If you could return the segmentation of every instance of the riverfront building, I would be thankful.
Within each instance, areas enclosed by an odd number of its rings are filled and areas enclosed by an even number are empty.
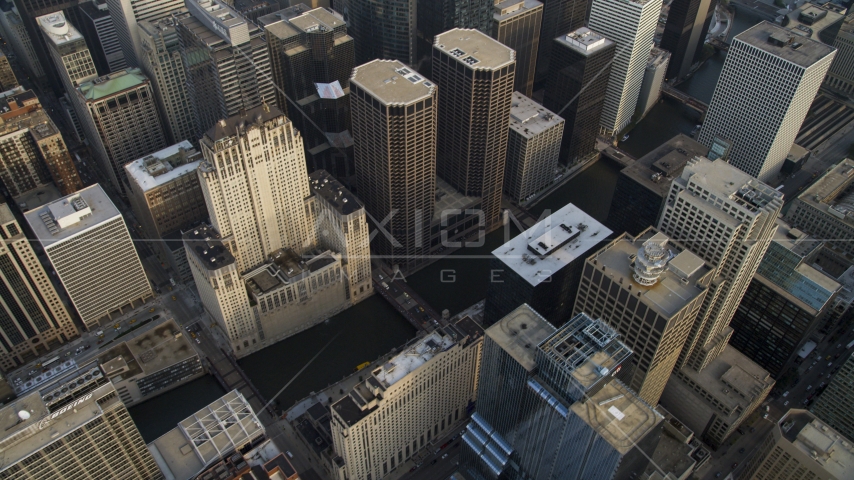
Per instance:
[[[264,37],[264,31],[241,15],[225,2],[221,0],[186,0],[185,5],[187,11],[174,15],[180,44],[188,91],[198,119],[196,137],[200,138],[218,121],[259,106],[264,102],[272,106],[276,105],[275,87],[271,79],[269,52]]]
[[[116,192],[126,196],[128,182],[124,166],[137,158],[142,154],[157,151],[167,146],[158,114],[150,81],[137,68],[120,71],[82,83],[75,92],[81,105],[86,108],[86,114],[81,120],[93,154],[103,172],[107,174]]]
[[[657,225],[673,180],[680,177],[686,164],[695,157],[706,155],[708,148],[684,134],[679,134],[621,170],[618,177],[606,223],[615,232],[620,233],[625,232],[635,237],[650,226]]]
[[[323,168],[348,185],[353,185],[355,178],[350,120],[350,78],[354,65],[354,40],[348,35],[347,26],[341,14],[325,8],[309,9],[305,4],[298,4],[290,8],[258,18],[258,23],[263,26],[269,48],[273,80],[276,85],[277,105],[293,121],[295,126],[302,134],[306,152],[307,167],[311,172]],[[286,101],[287,95],[293,103]]]
[[[757,452],[749,459],[740,477],[750,480],[762,480],[772,478],[781,478],[781,474],[793,479],[825,478],[839,480],[849,480],[854,477],[850,468],[854,458],[854,448],[848,439],[840,435],[842,433],[831,428],[820,418],[804,410],[792,409],[787,412],[773,427],[759,446]]]
[[[560,479],[564,478],[609,479],[639,478],[647,467],[661,435],[663,417],[612,376],[632,353],[619,339],[618,334],[602,321],[580,314],[569,320],[563,327],[557,329],[524,304],[486,330],[480,371],[477,407],[464,433],[460,457],[460,471],[469,479],[482,480],[497,478],[520,479],[527,478]]]
[[[698,137],[699,142],[710,147],[716,135],[733,141],[728,162],[764,183],[776,179],[819,88],[835,55],[835,49],[818,41],[798,35],[788,29],[766,22],[762,22],[733,38],[724,66]]]
[[[675,0],[671,3],[660,44],[661,48],[671,52],[672,56],[669,65],[665,66],[667,79],[675,79],[684,78],[689,72],[692,65],[701,58],[705,41],[714,11],[715,3],[710,0]]]
[[[595,80],[608,78],[615,51],[615,43],[601,35],[586,28],[582,27],[563,36],[550,40],[554,44],[551,50],[550,66],[546,78],[546,84],[543,104],[546,108],[563,116],[567,121],[562,142],[560,156],[561,163],[570,166],[594,154],[601,117],[606,95],[608,82]]]
[[[587,252],[596,251],[612,232],[573,204],[570,203],[492,252],[491,275],[484,307],[484,324],[489,326],[499,321],[522,304],[528,304],[555,326],[561,326],[571,316]]]
[[[50,408],[38,392],[32,392],[9,403],[0,411],[3,421],[3,443],[6,460],[0,470],[0,480],[39,480],[47,478],[66,480],[85,478],[141,478],[160,480],[164,478],[138,431],[125,406],[111,384],[105,384],[63,405]]]
[[[476,30],[454,29],[436,36],[432,56],[433,79],[440,85],[438,97],[437,174],[463,195],[481,198],[481,208],[486,233],[501,226],[502,218],[501,200],[507,149],[507,141],[517,57],[512,49]]]
[[[424,337],[416,338],[402,349],[401,353],[371,372],[344,397],[331,405],[331,425],[334,450],[345,462],[344,471],[347,478],[354,480],[380,479],[389,475],[424,448],[432,448],[430,443],[465,421],[468,407],[476,400],[483,335],[483,329],[468,317],[464,317],[454,324],[441,327]]]
[[[30,242],[25,236],[21,227],[7,205],[3,202],[0,206],[0,236],[3,240],[0,244],[0,289],[4,300],[0,310],[0,317],[3,321],[0,325],[0,370],[7,372],[44,354],[77,336],[78,331],[44,268],[38,260]]]
[[[545,189],[553,183],[557,172],[561,141],[564,131],[564,119],[556,115],[531,99],[518,92],[514,92],[511,106],[510,123],[504,178],[504,192],[517,202],[522,202]]]
[[[786,220],[793,226],[817,238],[825,239],[825,243],[850,256],[854,256],[854,243],[846,239],[854,238],[854,192],[850,189],[854,181],[854,160],[845,159],[830,169],[817,181],[807,188],[795,199],[786,215]]]
[[[650,53],[639,95],[637,107],[637,111],[641,118],[647,114],[658,101],[660,99],[662,86],[666,78],[665,74],[671,58],[671,52],[655,47],[654,46]]]
[[[157,244],[157,253],[162,262],[169,264],[175,275],[184,281],[191,281],[192,277],[181,241],[176,241],[182,233],[208,218],[208,213],[197,170],[203,159],[202,154],[194,149],[191,143],[186,140],[180,143],[166,148],[129,163],[125,168],[129,184],[128,198],[136,218],[140,223],[149,242]]]
[[[576,314],[586,312],[606,323],[621,335],[622,340],[634,353],[630,361],[624,363],[618,377],[642,399],[650,405],[657,405],[704,300],[712,279],[712,269],[696,255],[669,242],[669,238],[650,227],[635,238],[622,234],[604,248],[587,258],[574,310]]]
[[[732,334],[729,324],[776,231],[776,220],[782,206],[782,194],[720,159],[713,162],[703,157],[696,157],[688,162],[680,176],[672,181],[658,229],[681,246],[698,256],[713,269],[714,280],[708,288],[707,300],[703,303],[660,402],[711,446],[718,446],[764,400],[774,383],[768,373],[727,344]]]
[[[36,238],[40,242],[58,277],[87,329],[98,327],[100,320],[115,312],[151,297],[153,293],[123,218],[118,210],[100,186],[96,184],[43,206],[25,213],[25,217]]]
[[[837,296],[843,288],[829,273],[833,270],[821,242],[814,239],[778,220],[777,232],[734,315],[731,326],[734,330],[730,344],[766,370],[775,378],[779,378],[793,365],[801,348],[825,321],[828,315],[833,315]]]
[[[854,436],[854,414],[850,407],[854,394],[854,355],[844,359],[840,369],[833,377],[825,390],[819,396],[811,410],[817,417],[850,440]]]
[[[136,29],[138,33],[141,47],[140,68],[151,81],[165,133],[172,145],[187,140],[197,142],[199,137],[195,106],[190,97],[186,79],[186,73],[179,40],[174,21],[171,17],[155,21],[142,20],[138,23]]]
[[[424,264],[429,250],[430,223],[433,218],[437,187],[436,166],[437,86],[398,61],[376,60],[354,68],[351,80],[351,101],[355,162],[358,175],[358,189],[367,213],[377,222],[384,222],[385,234],[377,235],[373,242],[373,253],[389,265],[398,265],[405,270]]]
[[[662,4],[661,0],[593,0],[590,9],[588,27],[616,44],[616,51],[610,73],[600,125],[603,132],[609,135],[616,135],[630,123],[634,114],[650,51],[653,46],[653,39]],[[615,22],[614,18],[621,18],[621,22]]]
[[[516,71],[514,85],[514,90],[528,97],[532,97],[534,84],[543,13],[543,4],[536,0],[495,0],[491,36],[516,52]]]

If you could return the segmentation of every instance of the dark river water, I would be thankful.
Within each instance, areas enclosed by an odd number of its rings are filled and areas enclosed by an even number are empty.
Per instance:
[[[240,364],[264,396],[269,400],[289,381],[294,380],[278,397],[279,405],[286,408],[313,392],[318,391],[350,374],[357,365],[372,360],[405,343],[414,336],[416,330],[379,296],[375,295],[324,323],[241,360]],[[518,230],[511,226],[488,235],[481,247],[463,249],[407,278],[408,283],[439,312],[447,308],[452,315],[485,298],[490,268],[490,252],[517,234]],[[175,426],[180,421],[225,393],[212,377],[207,376],[129,409],[146,442],[151,441]],[[620,167],[607,161],[599,161],[529,210],[537,218],[546,211],[554,211],[569,203],[573,203],[601,222],[606,219]],[[699,114],[674,101],[663,99],[632,131],[629,139],[618,146],[637,158],[679,133],[689,134],[698,122]],[[718,53],[703,65],[692,78],[677,87],[708,104],[726,55]],[[744,14],[736,16],[732,31],[736,34],[758,22]],[[334,338],[328,349],[297,377],[293,378],[319,350]]]

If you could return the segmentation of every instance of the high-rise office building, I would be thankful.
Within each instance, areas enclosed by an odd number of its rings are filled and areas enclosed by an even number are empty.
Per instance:
[[[258,19],[258,23],[263,26],[270,52],[270,63],[274,81],[281,90],[276,89],[277,103],[282,111],[286,113],[303,136],[309,171],[324,169],[349,185],[354,183],[353,142],[350,130],[350,110],[349,81],[354,65],[354,40],[347,33],[347,25],[339,13],[322,8],[310,10],[303,3]]]
[[[492,25],[493,15],[493,7],[497,0],[417,0],[417,38],[418,59],[430,56],[435,36],[443,32],[456,28],[476,29],[489,34]]]
[[[619,339],[618,334],[605,323],[583,314],[578,314],[557,330],[527,305],[522,305],[485,331],[478,386],[476,410],[462,437],[460,471],[471,480],[540,478],[549,480],[569,478],[586,479],[619,479],[638,478],[647,467],[660,438],[663,417],[613,376],[632,353]]]
[[[423,449],[432,447],[431,443],[465,420],[467,409],[476,399],[478,373],[483,342],[483,329],[467,316],[455,323],[448,325],[410,343],[397,355],[380,367],[373,370],[345,396],[331,406],[331,425],[334,450],[345,462],[346,477],[354,480],[383,479]]]
[[[8,58],[4,53],[0,53],[0,91],[7,91],[16,87],[20,84],[19,83],[9,62]]]
[[[816,238],[824,239],[827,244],[849,255],[854,255],[854,243],[846,239],[854,238],[854,196],[850,192],[850,187],[854,182],[854,178],[851,174],[854,169],[854,160],[844,159],[830,169],[814,183],[804,190],[793,202],[786,215],[786,222]]]
[[[608,81],[608,85],[600,125],[603,131],[608,134],[617,134],[631,122],[634,114],[650,50],[653,46],[653,40],[662,4],[661,0],[634,0],[630,1],[610,0],[592,0],[588,24],[590,29],[603,35],[616,44],[616,50]],[[621,22],[615,22],[614,18],[621,18]]]
[[[515,76],[514,89],[529,97],[532,97],[536,70],[537,58],[543,14],[543,4],[536,0],[496,0],[493,17],[491,36],[503,44],[513,49],[516,53],[516,63],[517,67]]]
[[[728,162],[763,182],[776,178],[794,142],[796,136],[835,55],[835,49],[818,41],[797,34],[785,28],[767,22],[763,22],[734,37],[698,138],[701,143],[710,147],[715,136],[727,138],[733,143]]]
[[[262,29],[247,20],[222,0],[186,0],[187,12],[175,15],[188,89],[198,119],[196,136],[200,138],[218,121],[258,106],[265,102],[273,107],[276,103],[275,87],[271,77],[269,55]]]
[[[355,38],[355,52],[356,64],[361,64],[375,59],[396,60],[413,67],[416,62],[417,15],[417,0],[383,0],[379,2],[372,0],[343,0],[341,7],[336,3],[335,8],[343,13],[348,26],[348,33]]]
[[[314,222],[318,232],[318,244],[323,249],[338,252],[342,255],[342,267],[349,286],[347,297],[354,303],[361,301],[373,292],[370,255],[370,243],[364,206],[360,200],[350,192],[328,172],[321,169],[309,174],[310,188],[315,197],[316,210]]]
[[[96,184],[43,206],[25,213],[25,217],[36,238],[40,242],[58,277],[86,327],[90,329],[98,326],[99,320],[125,308],[140,303],[153,295],[152,290],[121,214],[100,186]]]
[[[186,73],[177,32],[172,17],[154,21],[141,20],[137,25],[141,48],[140,67],[150,80],[154,91],[165,132],[170,142],[177,143],[187,140],[194,142],[198,141],[198,133],[197,119],[195,115],[195,105],[189,95],[186,79]]]
[[[541,0],[544,5],[543,20],[538,48],[536,72],[536,78],[537,82],[543,81],[550,68],[550,64],[554,39],[568,32],[572,32],[585,26],[590,3],[588,0]]]
[[[620,334],[623,341],[634,353],[630,363],[626,361],[618,377],[642,399],[652,405],[657,405],[659,400],[697,316],[713,278],[712,269],[697,256],[670,243],[668,237],[649,228],[637,237],[621,235],[604,248],[587,258],[574,309],[576,313],[586,312],[603,321]]]
[[[428,252],[430,223],[434,216],[436,188],[436,159],[437,87],[398,61],[377,60],[355,67],[351,79],[351,99],[354,151],[359,194],[373,223],[383,222],[383,230],[373,241],[373,253],[386,263],[408,269],[423,263]]]
[[[851,478],[851,462],[854,462],[854,451],[849,438],[842,437],[843,432],[831,430],[826,422],[807,411],[798,409],[791,409],[773,425],[772,429],[761,442],[753,456],[749,459],[740,476],[747,480],[762,480],[774,478],[784,478],[792,480],[825,479],[842,480]]]
[[[708,148],[683,134],[679,134],[632,163],[620,171],[614,191],[606,225],[615,232],[621,233],[625,232],[632,236],[636,236],[649,227],[657,224],[673,179],[680,177],[687,162],[695,157],[705,155]]]
[[[491,276],[484,307],[484,325],[490,326],[524,303],[529,305],[555,326],[560,326],[571,316],[587,252],[596,251],[612,232],[573,204],[568,204],[492,252],[494,258],[491,263]]]
[[[51,478],[66,480],[85,478],[143,478],[157,480],[164,478],[129,414],[112,384],[108,383],[84,394],[72,402],[56,408],[49,407],[38,392],[32,392],[9,403],[1,411],[4,419],[2,444],[6,445],[6,460],[0,470],[0,480],[20,479],[33,480]]]
[[[151,82],[137,67],[120,71],[82,83],[75,92],[79,101],[86,109],[85,115],[81,120],[93,154],[103,172],[107,174],[116,192],[125,195],[127,190],[127,179],[124,166],[144,154],[157,151],[167,146],[161,123],[157,111]]]
[[[5,0],[0,3],[0,21],[4,34],[4,39],[7,40],[15,53],[19,63],[31,76],[41,80],[45,75],[40,60],[29,34],[17,8],[11,0]],[[36,37],[35,41],[39,43],[39,38]],[[38,36],[38,30],[34,31]]]
[[[264,105],[220,121],[210,128],[200,142],[205,161],[199,166],[199,177],[213,227],[219,232],[236,260],[239,272],[243,273],[262,264],[272,252],[284,248],[290,248],[301,254],[316,243],[309,210],[305,205],[305,199],[311,195],[305,164],[301,136],[287,117],[274,107]]]
[[[481,209],[487,232],[499,227],[502,220],[501,200],[507,147],[508,130],[516,66],[514,51],[483,33],[476,30],[453,29],[435,37],[432,61],[433,78],[439,84],[438,101],[437,174],[463,195],[482,198]]]
[[[650,53],[645,70],[637,105],[637,111],[641,118],[647,114],[658,102],[665,79],[665,73],[671,57],[671,52],[655,47],[654,46]]]
[[[698,256],[713,269],[715,280],[708,288],[707,298],[698,314],[661,401],[668,410],[701,436],[706,443],[717,447],[763,400],[775,383],[768,373],[728,344],[732,331],[729,323],[764,255],[776,229],[776,219],[782,207],[782,194],[720,159],[713,162],[703,157],[696,157],[688,162],[680,177],[673,179],[659,222],[659,230],[681,246]]]
[[[142,67],[143,50],[141,37],[138,27],[139,23],[145,21],[153,22],[169,17],[174,13],[179,13],[185,6],[185,2],[181,0],[106,0],[113,25],[126,61],[127,65],[131,67]]]
[[[83,185],[60,132],[42,107],[38,99],[31,90],[0,96],[0,166],[0,177],[6,190],[13,198],[52,181],[61,192],[66,195],[79,190]]]
[[[202,154],[194,149],[191,143],[186,140],[178,144],[168,147],[127,164],[125,168],[129,186],[128,198],[136,218],[140,223],[149,242],[156,245],[156,250],[163,263],[168,263],[176,277],[186,281],[191,281],[192,277],[181,240],[182,233],[197,225],[208,218],[208,213],[198,176],[197,169],[203,159]]]
[[[854,397],[854,354],[845,359],[839,359],[843,362],[838,372],[834,375],[826,389],[820,395],[810,410],[823,421],[849,439],[854,438],[854,412],[850,409],[851,402]]]
[[[99,74],[105,75],[128,67],[124,55],[106,0],[92,0],[83,2],[79,5],[80,15],[80,21],[79,25],[81,33],[86,39],[87,44],[92,46],[90,53]]]
[[[531,99],[518,92],[514,92],[511,106],[509,134],[504,179],[504,192],[517,202],[522,202],[551,185],[556,175],[562,137],[564,130],[564,119],[556,115]]]
[[[551,58],[547,75],[543,104],[547,108],[562,115],[566,122],[560,156],[561,163],[571,165],[587,157],[595,152],[596,138],[600,128],[600,122],[608,85],[606,80],[609,76],[616,45],[611,40],[584,27],[582,27],[567,34],[550,40],[554,45],[551,49]]]
[[[78,332],[65,306],[60,299],[46,271],[39,261],[29,241],[8,206],[4,202],[0,207],[0,236],[3,240],[0,244],[0,288],[4,301],[0,311],[2,335],[0,339],[0,370],[9,371],[42,355],[77,336]]]
[[[660,47],[670,52],[672,56],[667,71],[666,78],[671,79],[683,78],[688,74],[693,63],[700,59],[708,30],[714,11],[715,2],[708,0],[675,0],[671,4],[660,43]]]
[[[823,251],[822,242],[813,239],[779,220],[777,231],[730,324],[734,331],[729,343],[770,373],[772,377],[779,379],[796,360],[800,349],[823,323],[826,315],[832,315],[835,298],[842,286],[816,263]]]
[[[833,46],[838,50],[832,62],[825,80],[825,84],[831,88],[841,91],[847,94],[854,94],[854,16],[846,16],[833,42]]]

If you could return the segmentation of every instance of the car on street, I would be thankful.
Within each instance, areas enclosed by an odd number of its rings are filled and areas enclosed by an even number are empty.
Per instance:
[[[722,476],[722,472],[718,472],[715,474],[715,478],[720,478]]]
[[[738,454],[743,454],[745,452],[745,448],[741,447],[743,448],[740,448],[738,452],[740,453]]]
[[[445,454],[440,458],[443,460],[447,458],[448,456],[447,452],[446,454]]]
[[[433,459],[430,463],[430,465],[435,465],[433,464],[437,463],[437,459]]]
[[[827,367],[831,367],[833,365],[832,362],[829,362],[827,366]]]
[[[785,401],[783,405],[783,406],[787,406],[789,403],[789,401]]]
[[[805,389],[808,391],[812,389],[812,385],[810,385]]]
[[[737,462],[735,463],[733,463],[731,468],[734,470],[736,467],[737,469],[738,464]]]
[[[782,396],[783,397],[787,397],[789,395],[789,391],[787,391],[783,393]]]

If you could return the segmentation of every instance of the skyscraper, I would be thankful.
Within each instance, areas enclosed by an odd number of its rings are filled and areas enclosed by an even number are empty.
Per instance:
[[[417,0],[417,46],[419,59],[430,56],[435,36],[441,33],[454,28],[467,28],[476,29],[486,33],[490,32],[493,16],[493,7],[497,0]]]
[[[179,143],[185,140],[197,142],[199,137],[197,133],[199,129],[195,113],[195,105],[190,97],[186,81],[186,74],[174,20],[170,17],[155,21],[142,20],[137,25],[141,48],[140,68],[151,81],[165,133],[171,143]]]
[[[823,253],[822,243],[787,225],[779,220],[777,232],[736,311],[731,323],[733,334],[729,343],[766,370],[775,378],[781,378],[797,359],[799,351],[826,319],[826,315],[834,313],[833,306],[841,285],[816,262]]]
[[[673,180],[680,177],[687,162],[697,156],[704,156],[709,149],[686,135],[679,134],[621,170],[616,183],[606,224],[612,230],[619,233],[626,232],[631,236],[636,236],[651,226],[657,225]]]
[[[42,107],[38,99],[31,90],[0,97],[0,106],[2,122],[0,128],[0,177],[6,190],[13,198],[53,181],[57,188],[64,194],[70,194],[82,188],[82,182],[61,135],[58,129]]]
[[[16,87],[20,84],[19,83],[9,62],[9,58],[3,52],[0,56],[0,91],[7,91]]]
[[[282,91],[276,90],[277,103],[303,135],[309,171],[324,169],[348,184],[355,183],[350,120],[349,80],[354,66],[354,41],[347,33],[347,25],[339,13],[322,8],[310,10],[303,3],[293,7],[259,18],[258,23],[263,26],[269,48],[273,80]],[[293,103],[286,101],[286,94]]]
[[[778,421],[760,444],[739,477],[749,480],[760,480],[772,478],[788,478],[794,480],[804,480],[812,478],[846,479],[851,477],[850,463],[854,460],[854,451],[849,440],[841,436],[844,432],[828,428],[828,424],[808,411],[797,409],[791,409]]]
[[[539,82],[545,79],[545,75],[549,71],[554,39],[568,32],[572,32],[585,26],[586,19],[590,4],[589,0],[543,0],[543,19],[538,48],[536,72],[536,81]]]
[[[88,44],[93,46],[90,52],[99,74],[103,75],[126,68],[127,64],[106,0],[92,0],[79,4],[80,16],[80,29]]]
[[[618,479],[637,478],[646,468],[659,439],[663,417],[612,376],[632,353],[620,340],[616,332],[603,322],[579,313],[558,330],[524,304],[486,330],[479,376],[477,405],[464,434],[460,457],[460,471],[471,480],[484,480],[498,477],[512,479],[532,478],[553,479]]]
[[[603,111],[600,123],[602,130],[608,134],[617,134],[630,123],[634,114],[650,50],[653,45],[653,39],[662,4],[661,0],[633,0],[629,1],[611,0],[593,0],[589,16],[588,27],[592,30],[603,35],[616,44],[616,51],[610,73]],[[615,22],[614,18],[621,18],[621,22]]]
[[[713,162],[700,156],[688,162],[679,178],[673,180],[659,223],[659,230],[712,267],[715,280],[709,287],[706,300],[699,312],[662,398],[662,404],[712,446],[719,445],[764,399],[774,382],[766,372],[732,347],[726,346],[733,331],[729,324],[776,230],[776,219],[782,206],[782,194],[719,159]],[[686,396],[694,397],[687,402]]]
[[[182,233],[197,225],[209,217],[197,170],[203,158],[201,153],[195,150],[190,142],[186,140],[182,142],[128,163],[124,168],[128,179],[128,199],[136,218],[140,223],[148,241],[156,246],[155,250],[163,263],[168,263],[177,277],[185,281],[191,281],[192,277],[180,237]]]
[[[436,157],[437,87],[398,61],[377,60],[355,67],[351,79],[351,102],[355,160],[359,194],[373,223],[381,223],[385,232],[380,232],[373,241],[373,252],[390,265],[398,264],[407,269],[423,263],[429,250],[429,225],[434,216],[436,185]]]
[[[263,30],[247,20],[222,0],[186,0],[187,11],[175,16],[188,89],[198,119],[196,136],[200,138],[219,120],[237,115],[241,110],[249,110],[265,102],[274,107],[276,103],[275,88],[271,77],[269,54],[263,35]]]
[[[496,1],[493,18],[491,36],[503,44],[513,49],[516,53],[516,60],[517,70],[515,76],[514,90],[520,92],[528,97],[532,96],[535,76],[543,13],[543,4],[536,0],[506,0],[500,2]]]
[[[368,230],[364,206],[360,200],[352,194],[326,170],[318,170],[309,174],[310,186],[315,198],[316,212],[314,221],[318,231],[318,243],[321,248],[341,253],[343,259],[342,265],[349,287],[347,297],[355,304],[370,295],[373,290],[371,274],[370,248]]]
[[[507,147],[508,129],[516,66],[514,51],[477,30],[454,29],[435,36],[432,63],[433,78],[439,84],[438,103],[437,170],[439,176],[464,195],[482,198],[481,208],[486,233],[499,227],[502,220],[501,200]]]
[[[656,47],[653,47],[650,53],[645,70],[637,105],[637,111],[641,118],[645,116],[658,102],[665,79],[665,74],[671,58],[671,52]]]
[[[434,448],[430,445],[466,419],[466,408],[475,401],[477,390],[477,379],[483,339],[483,329],[467,316],[455,323],[444,327],[412,342],[382,366],[366,374],[367,378],[358,384],[345,396],[331,405],[331,427],[335,452],[344,460],[346,477],[354,480],[382,479],[426,447]]]
[[[635,352],[630,362],[625,362],[619,376],[640,398],[652,405],[657,405],[703,302],[709,285],[713,279],[712,269],[697,256],[670,243],[668,237],[649,227],[636,238],[623,234],[605,247],[587,258],[574,309],[576,313],[587,312],[603,321],[620,334],[623,342]]]
[[[101,319],[152,296],[151,286],[146,276],[122,216],[100,186],[96,184],[43,206],[25,213],[25,217],[36,238],[41,244],[68,296],[88,329],[97,328]]]
[[[0,244],[0,287],[4,301],[0,311],[2,335],[0,342],[0,370],[9,371],[53,349],[77,336],[78,332],[67,309],[60,299],[47,273],[38,260],[30,243],[8,206],[4,202],[0,207],[0,236],[3,240]]]
[[[137,67],[120,71],[82,83],[75,91],[79,103],[86,108],[85,116],[80,119],[90,143],[93,155],[103,172],[107,174],[116,192],[125,195],[127,188],[127,179],[124,166],[144,154],[156,151],[166,147],[166,140],[156,108],[154,94],[149,80]]]
[[[676,0],[671,3],[669,12],[660,43],[660,47],[670,52],[672,56],[667,71],[667,79],[683,78],[688,74],[693,63],[700,58],[711,19],[714,13],[714,7],[715,3],[710,0]]]
[[[837,53],[832,62],[825,80],[826,85],[834,89],[839,90],[847,94],[854,94],[854,16],[848,16],[844,19],[833,43],[833,47],[837,48]]]
[[[113,25],[126,60],[127,65],[131,67],[141,67],[143,52],[138,24],[143,21],[155,22],[179,12],[185,7],[185,2],[181,0],[106,0]]]
[[[490,278],[484,308],[484,325],[489,327],[523,304],[529,305],[555,326],[560,326],[571,317],[587,252],[596,250],[613,233],[573,204],[568,204],[493,251],[494,258],[491,262]]]
[[[558,165],[561,141],[564,130],[564,119],[549,111],[531,99],[518,92],[514,92],[511,106],[510,123],[504,181],[504,192],[516,201],[520,202],[541,191],[553,183]]]
[[[263,263],[269,254],[282,248],[290,248],[301,254],[317,243],[310,215],[304,203],[311,193],[304,163],[304,154],[301,137],[288,118],[274,107],[264,105],[220,121],[210,128],[200,142],[205,161],[199,167],[200,180],[213,227],[220,233],[237,262],[238,271],[242,273]]]
[[[854,437],[854,414],[850,407],[851,402],[854,397],[854,355],[839,360],[843,362],[839,371],[835,374],[827,387],[819,396],[810,410],[823,421],[849,439]]]
[[[396,60],[414,67],[416,60],[417,15],[417,0],[344,0],[341,8],[336,3],[335,7],[343,13],[348,25],[348,32],[355,40],[355,51],[356,65],[377,59]]]
[[[41,62],[33,42],[38,42],[39,48],[41,48],[42,42],[40,42],[38,28],[34,32],[36,35],[34,41],[30,36],[17,8],[11,0],[3,0],[0,4],[0,24],[4,32],[4,37],[9,43],[15,53],[20,64],[31,76],[42,79],[45,75]]]
[[[560,153],[561,164],[571,165],[588,156],[594,152],[607,90],[612,60],[615,53],[615,43],[583,26],[565,35],[552,39],[551,58],[547,75],[543,104],[547,108],[561,115],[567,120]]]
[[[65,405],[49,407],[38,392],[32,392],[7,404],[1,411],[3,418],[3,441],[9,445],[6,450],[6,461],[0,469],[0,478],[34,480],[48,478],[67,480],[85,478],[143,478],[157,480],[164,478],[112,384],[107,383]]]
[[[775,179],[782,166],[835,54],[835,49],[818,41],[794,33],[782,27],[767,22],[763,22],[734,37],[698,139],[702,143],[710,147],[715,136],[727,138],[733,142],[728,162],[761,181]]]

